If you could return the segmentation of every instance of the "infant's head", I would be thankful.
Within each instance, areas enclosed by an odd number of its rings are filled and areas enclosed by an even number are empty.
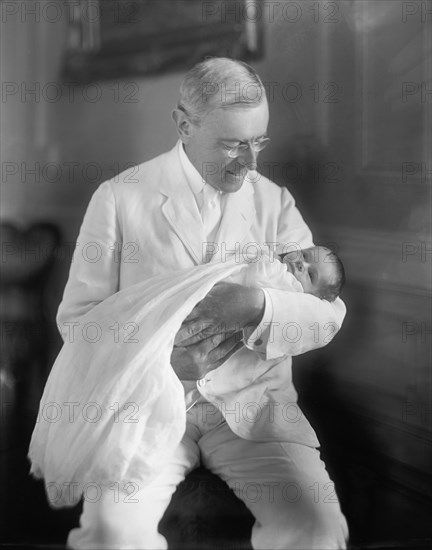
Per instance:
[[[287,267],[287,268],[301,284],[305,293],[312,294],[322,299],[333,301],[338,297],[345,282],[345,276],[343,264],[339,258],[334,252],[327,248],[322,246],[315,246],[307,249],[297,250],[280,255],[280,259]]]

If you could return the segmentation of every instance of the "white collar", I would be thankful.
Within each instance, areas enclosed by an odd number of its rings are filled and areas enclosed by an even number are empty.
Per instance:
[[[189,185],[196,198],[200,195],[202,198],[206,193],[206,198],[211,199],[221,194],[221,192],[205,182],[198,171],[191,162],[184,149],[184,145],[180,139],[178,142],[178,151],[180,162]],[[203,195],[199,194],[203,192]]]
[[[178,150],[179,158],[187,180],[194,194],[197,195],[202,191],[204,186],[206,182],[202,178],[198,171],[193,165],[185,152],[183,144],[180,139],[178,142]]]

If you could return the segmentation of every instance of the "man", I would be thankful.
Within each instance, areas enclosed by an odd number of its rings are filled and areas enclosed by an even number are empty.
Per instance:
[[[328,325],[338,329],[345,315],[345,307],[339,299],[331,304],[310,295],[269,289],[261,290],[223,282],[215,285],[206,298],[195,307],[178,333],[170,362],[184,386],[187,410],[187,430],[175,454],[160,465],[160,473],[147,487],[141,487],[132,504],[128,499],[113,499],[113,491],[105,491],[97,502],[85,501],[80,527],[71,532],[67,543],[73,548],[166,548],[166,541],[156,529],[177,485],[201,462],[227,482],[256,517],[251,540],[253,548],[344,548],[347,535],[346,522],[319,454],[317,437],[298,407],[291,375],[291,356],[325,345]],[[172,114],[180,140],[173,150],[139,166],[133,183],[124,174],[119,183],[105,181],[94,194],[84,218],[58,318],[59,327],[77,321],[95,305],[125,287],[165,273],[211,261],[223,261],[229,253],[242,255],[250,247],[286,253],[286,242],[301,248],[312,246],[312,236],[287,189],[280,188],[256,172],[258,152],[267,144],[268,106],[262,82],[252,68],[243,63],[223,58],[212,58],[192,68],[181,85],[179,104]],[[97,262],[87,261],[80,252],[87,243],[95,243],[103,250]]]

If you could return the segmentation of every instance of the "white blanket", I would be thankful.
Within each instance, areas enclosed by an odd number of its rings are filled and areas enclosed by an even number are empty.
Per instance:
[[[170,359],[175,336],[183,321],[194,307],[219,280],[245,275],[248,265],[257,274],[253,264],[231,262],[207,264],[153,278],[120,291],[97,305],[79,320],[62,347],[50,374],[41,400],[38,417],[29,448],[31,472],[35,477],[44,478],[49,501],[53,508],[76,505],[87,486],[114,486],[121,489],[131,482],[143,487],[158,473],[158,468],[177,447],[184,433],[186,417],[183,386],[172,369]],[[291,275],[277,262],[271,269],[283,286]],[[262,273],[262,285],[266,282],[268,273]]]

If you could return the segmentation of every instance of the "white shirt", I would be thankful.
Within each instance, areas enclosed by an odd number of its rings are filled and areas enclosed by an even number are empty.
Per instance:
[[[179,139],[178,146],[178,151],[180,162],[189,186],[195,198],[197,206],[203,220],[207,242],[210,243],[215,242],[225,204],[225,194],[206,183],[198,171],[194,166],[188,157],[184,149],[183,143]],[[246,347],[257,352],[261,352],[265,349],[270,333],[270,326],[273,314],[272,304],[266,291],[262,288],[265,298],[265,311],[260,325],[266,327],[262,332],[258,327],[254,330],[250,328],[244,331],[244,339]],[[193,391],[197,385],[201,385],[205,383],[205,379],[196,381],[181,381],[185,389],[187,409],[191,408],[198,400],[199,396],[196,391]],[[214,208],[219,216],[212,219],[202,214],[206,206],[210,209]]]
[[[187,155],[184,149],[183,143],[179,140],[178,149],[180,161],[187,181],[194,195],[203,223],[207,242],[211,243],[215,242],[220,223],[222,216],[225,203],[224,194],[207,183],[203,180],[201,175],[193,165]]]

